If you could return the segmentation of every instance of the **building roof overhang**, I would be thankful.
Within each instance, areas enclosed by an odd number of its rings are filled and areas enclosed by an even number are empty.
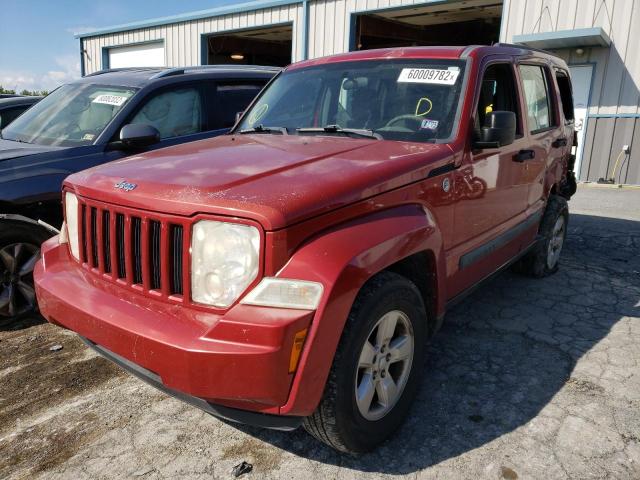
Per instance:
[[[578,29],[553,31],[519,35],[513,36],[513,42],[535,48],[544,49],[555,49],[585,47],[610,47],[611,41],[606,32],[600,27],[591,27]]]

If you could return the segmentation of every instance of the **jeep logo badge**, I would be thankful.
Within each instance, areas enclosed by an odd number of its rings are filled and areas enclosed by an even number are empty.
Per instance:
[[[135,189],[137,186],[136,184],[127,182],[124,180],[113,185],[115,186],[113,187],[124,190],[125,192],[129,192]]]

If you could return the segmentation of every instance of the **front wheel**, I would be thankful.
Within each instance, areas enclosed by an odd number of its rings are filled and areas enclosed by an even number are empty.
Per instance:
[[[317,410],[305,420],[304,427],[310,434],[337,450],[352,453],[369,451],[381,443],[401,425],[416,394],[421,378],[427,319],[422,297],[414,284],[398,274],[384,272],[372,278],[361,290],[350,313],[337,350],[327,383],[324,396]]]
[[[0,228],[0,324],[11,322],[23,316],[37,311],[37,306],[33,280],[33,269],[39,257],[41,243],[50,236],[42,229],[19,223],[1,223]]]

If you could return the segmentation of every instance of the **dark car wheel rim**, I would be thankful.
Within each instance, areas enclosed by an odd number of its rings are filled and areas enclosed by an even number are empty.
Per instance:
[[[382,316],[375,324],[363,346],[359,357],[356,375],[355,388],[356,403],[361,416],[370,421],[379,420],[390,412],[400,398],[408,380],[414,353],[414,337],[412,325],[408,317],[403,311],[393,310]]]
[[[0,317],[12,317],[35,310],[36,299],[33,281],[33,270],[39,256],[39,249],[36,245],[25,243],[14,243],[0,249]]]

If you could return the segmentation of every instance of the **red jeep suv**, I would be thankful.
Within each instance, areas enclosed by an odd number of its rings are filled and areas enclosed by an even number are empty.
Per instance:
[[[446,308],[495,272],[514,263],[520,271],[540,278],[556,271],[568,221],[567,199],[576,191],[571,150],[574,140],[571,87],[567,64],[550,54],[505,44],[489,47],[404,48],[355,52],[297,63],[282,71],[254,101],[230,134],[143,154],[74,174],[64,182],[65,227],[60,235],[46,242],[34,274],[41,311],[50,322],[75,331],[95,350],[153,385],[212,414],[235,421],[286,430],[303,425],[311,434],[337,449],[350,452],[371,450],[401,425],[421,381],[425,343],[441,324]]]

